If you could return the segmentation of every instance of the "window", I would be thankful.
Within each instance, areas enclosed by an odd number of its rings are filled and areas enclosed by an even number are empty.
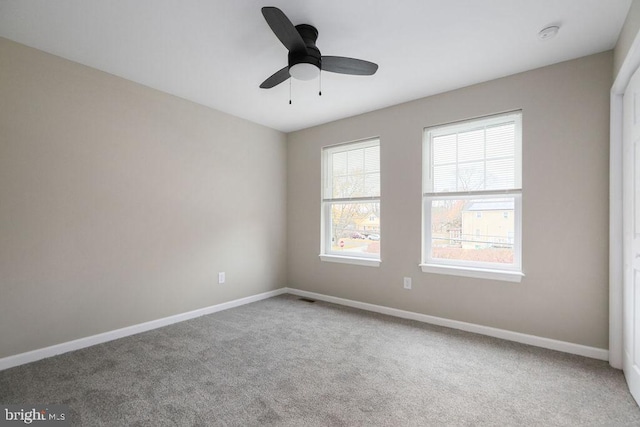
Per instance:
[[[521,111],[489,117],[424,129],[423,140],[423,250],[422,271],[427,272],[514,281],[521,281],[521,201],[522,197],[521,174]]]
[[[378,138],[364,141],[333,146],[324,148],[322,154],[323,174],[322,209],[322,241],[321,256],[322,260],[376,266],[380,265],[380,143]]]

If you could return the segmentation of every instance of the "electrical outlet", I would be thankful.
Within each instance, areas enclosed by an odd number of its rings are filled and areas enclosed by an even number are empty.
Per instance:
[[[226,272],[219,272],[218,275],[218,283],[221,284],[225,283],[225,278],[226,280],[225,273]]]
[[[403,281],[404,289],[412,289],[412,279],[409,277],[404,277]]]

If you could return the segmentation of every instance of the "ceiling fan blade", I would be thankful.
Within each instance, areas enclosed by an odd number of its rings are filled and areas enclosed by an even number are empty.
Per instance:
[[[260,88],[267,89],[274,87],[290,78],[289,69],[288,65],[275,73],[265,80],[260,86]]]
[[[264,17],[270,27],[274,33],[289,51],[299,51],[306,52],[306,46],[304,41],[295,27],[283,12],[279,9],[275,7],[264,7],[261,9]]]
[[[374,75],[378,68],[378,65],[368,61],[346,57],[332,56],[322,56],[322,70],[337,73],[355,75]]]

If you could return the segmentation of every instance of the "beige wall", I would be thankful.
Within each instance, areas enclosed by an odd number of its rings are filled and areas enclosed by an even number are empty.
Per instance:
[[[286,138],[284,134],[0,38],[0,357],[7,356],[279,288],[285,285]],[[227,273],[227,284],[217,285],[218,271]]]
[[[628,53],[630,48],[640,29],[640,0],[633,0],[616,45],[614,51],[614,78],[617,76]]]
[[[608,347],[608,171],[609,93],[613,60],[612,51],[595,55],[496,80],[289,134],[287,144],[288,255],[287,262],[289,286],[330,295],[601,348]],[[419,268],[421,237],[421,138],[424,127],[515,109],[523,109],[523,265],[526,276],[520,284],[422,273]],[[321,146],[366,138],[381,137],[382,233],[382,265],[378,268],[321,262],[318,256],[320,248],[320,176]],[[413,290],[403,290],[402,276],[413,277]]]

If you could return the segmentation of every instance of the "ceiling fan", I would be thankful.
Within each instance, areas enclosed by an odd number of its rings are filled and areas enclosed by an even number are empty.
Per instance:
[[[277,71],[263,82],[259,87],[265,89],[272,88],[292,77],[301,80],[310,80],[318,76],[321,70],[336,73],[355,75],[372,75],[378,70],[378,65],[368,61],[346,57],[334,56],[322,56],[315,43],[319,34],[316,28],[307,24],[302,24],[294,26],[284,13],[276,7],[262,7],[262,13],[269,26],[278,38],[288,50],[288,65]]]

